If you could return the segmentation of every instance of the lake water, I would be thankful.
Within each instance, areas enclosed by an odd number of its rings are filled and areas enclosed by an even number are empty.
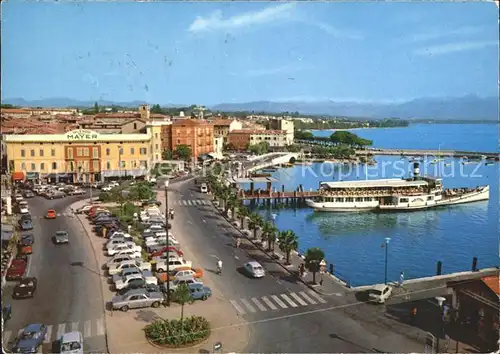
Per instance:
[[[439,259],[443,264],[442,273],[470,270],[473,256],[478,257],[478,265],[482,268],[499,265],[499,163],[488,167],[483,163],[464,165],[457,160],[446,160],[449,166],[433,164],[425,160],[421,167],[421,173],[442,177],[444,185],[448,188],[490,185],[490,200],[446,208],[404,213],[317,213],[308,208],[296,209],[261,210],[262,215],[270,219],[272,213],[277,213],[276,224],[279,229],[292,229],[298,236],[301,253],[311,247],[319,247],[324,250],[328,263],[334,263],[337,272],[355,286],[384,282],[385,249],[381,247],[386,237],[391,237],[388,250],[388,278],[397,281],[400,271],[405,271],[406,279],[434,275],[436,271],[436,263]],[[356,130],[355,133],[365,138],[374,140],[374,147],[401,148],[435,148],[441,143],[443,149],[461,149],[475,151],[497,151],[498,125],[436,125],[424,124],[410,126],[406,128]],[[297,166],[277,171],[273,176],[281,181],[274,186],[279,189],[285,184],[285,190],[293,190],[301,183],[305,190],[317,190],[320,181],[329,181],[402,177],[411,171],[410,161],[397,157],[377,157],[377,166],[353,167],[318,163],[311,166]],[[422,137],[430,142],[427,146]]]

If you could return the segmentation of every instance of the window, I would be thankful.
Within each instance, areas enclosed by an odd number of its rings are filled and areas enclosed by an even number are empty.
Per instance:
[[[109,170],[111,169],[111,164],[108,160],[106,163],[106,169]]]
[[[73,149],[72,147],[68,147],[67,149],[67,153],[68,159],[73,159]]]
[[[364,197],[364,201],[367,202],[373,201],[372,200],[372,198],[370,197]]]
[[[73,161],[70,161],[70,163],[69,167],[71,172],[73,172],[75,168],[74,166],[75,166]]]
[[[141,160],[140,163],[141,168],[147,168],[147,161],[143,160]]]
[[[400,202],[403,203],[407,203],[409,201],[408,198],[400,198]]]
[[[429,196],[428,195],[427,200],[433,200],[433,196]]]
[[[354,200],[354,198],[352,197],[347,197],[346,200],[346,202],[353,202]]]
[[[93,147],[93,158],[97,159],[98,157],[99,159],[99,152],[98,147]]]
[[[21,170],[24,170],[22,171],[26,170],[26,165],[23,161],[23,163],[21,163]]]
[[[132,162],[131,160],[132,167],[135,168],[137,167],[137,161],[133,160]]]
[[[53,170],[57,170],[57,162],[52,162],[52,168]]]
[[[89,152],[89,148],[83,148],[83,156],[87,157],[90,156]]]
[[[156,160],[159,160],[159,154],[156,154],[155,157]]]
[[[136,130],[137,130],[137,123],[134,122],[133,125],[133,129]]]
[[[30,169],[32,170],[30,171],[35,171],[36,170],[36,166],[35,163],[31,163]]]
[[[338,202],[343,203],[344,202],[344,198],[336,198],[335,201]]]
[[[40,157],[43,157],[44,155],[44,150],[42,149],[40,149],[39,152]]]
[[[140,148],[140,154],[143,155],[147,155],[147,148]]]
[[[25,157],[25,151],[23,148],[21,151],[21,157]]]
[[[51,149],[51,156],[54,157],[56,153],[55,149]]]
[[[118,151],[119,155],[123,155],[123,148],[122,147],[118,147]]]
[[[45,169],[45,163],[40,163],[40,171],[44,171]]]
[[[78,157],[82,157],[83,155],[83,148],[79,147],[78,149],[77,147],[77,155]]]
[[[181,143],[179,138],[178,140],[177,138],[177,144],[180,144]]]
[[[159,149],[159,145],[157,144],[155,144],[155,149],[158,150]]]
[[[155,133],[155,138],[158,139],[158,133]]]
[[[120,161],[120,168],[126,168],[126,161]]]
[[[356,202],[362,202],[363,200],[363,198],[362,197],[358,197],[354,200],[356,200]]]
[[[135,154],[135,150],[134,147],[131,147],[130,150],[130,154],[133,155]]]
[[[35,156],[35,151],[36,150],[32,149],[30,151],[30,156],[33,157]]]
[[[109,156],[110,154],[110,149],[108,148],[106,148],[106,155]]]
[[[95,171],[99,170],[99,162],[98,160],[94,160],[93,163],[93,170]]]

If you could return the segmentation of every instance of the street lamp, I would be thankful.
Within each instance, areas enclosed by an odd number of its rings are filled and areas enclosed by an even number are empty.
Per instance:
[[[385,240],[385,272],[384,283],[387,284],[387,280],[388,266],[388,246],[391,239],[390,237],[386,237]]]
[[[122,155],[123,151],[121,145],[118,146],[119,152],[119,176],[120,184],[121,186],[122,178]]]
[[[167,257],[166,268],[167,275],[166,279],[167,283],[167,287],[166,289],[167,293],[166,306],[170,307],[170,295],[171,297],[170,291],[169,270],[170,255],[169,238],[168,224],[169,220],[168,217],[169,213],[168,206],[168,192],[169,180],[164,181],[165,203],[165,230],[167,234],[167,249],[166,253]]]
[[[436,337],[436,353],[440,354],[440,338],[443,331],[443,304],[446,300],[446,298],[439,296],[434,298],[438,301],[439,311],[439,331]]]

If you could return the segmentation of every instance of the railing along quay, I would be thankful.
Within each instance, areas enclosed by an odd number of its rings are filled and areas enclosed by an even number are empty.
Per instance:
[[[297,191],[289,192],[270,192],[265,191],[258,193],[259,192],[249,193],[240,193],[238,196],[239,199],[244,200],[254,200],[277,199],[275,200],[284,199],[303,199],[305,198],[316,197],[320,195],[320,193],[316,191],[307,191],[301,192]]]

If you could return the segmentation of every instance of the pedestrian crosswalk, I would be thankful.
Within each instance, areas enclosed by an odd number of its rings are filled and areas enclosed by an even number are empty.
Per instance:
[[[197,199],[193,200],[178,200],[174,201],[174,205],[185,206],[196,206],[207,205],[211,205],[211,201],[203,199]]]
[[[327,301],[314,291],[310,290],[308,291],[292,292],[274,295],[264,296],[259,298],[253,297],[249,299],[245,298],[242,298],[238,300],[229,300],[232,305],[240,315],[244,315],[250,313],[273,311],[281,310],[282,309],[295,308],[312,305],[325,304]]]
[[[84,338],[96,337],[105,335],[105,329],[104,318],[98,318],[100,319],[64,323],[53,325],[47,325],[47,332],[44,343],[51,343],[57,340],[66,333],[76,331],[81,332]],[[23,329],[19,329],[18,331],[7,330],[2,332],[2,343],[14,343],[21,333]]]

